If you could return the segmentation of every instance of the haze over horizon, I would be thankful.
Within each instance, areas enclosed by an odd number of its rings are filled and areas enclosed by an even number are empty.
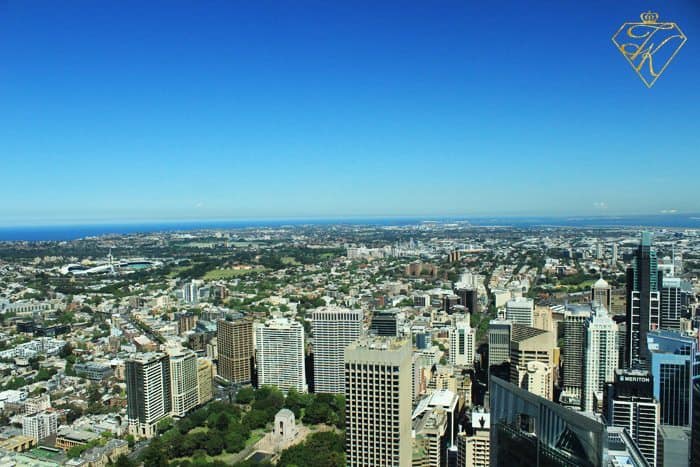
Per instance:
[[[0,225],[177,220],[372,217],[568,216],[617,216],[700,212],[697,193],[700,108],[699,70],[700,8],[690,0],[617,4],[596,0],[583,6],[566,2],[474,4],[464,2],[331,5],[317,2],[175,4],[166,2],[98,4],[81,0],[65,4],[7,2],[0,4],[0,142],[3,182],[0,187]],[[689,40],[652,89],[645,88],[609,40],[624,21],[634,21],[650,7],[664,19],[679,23]]]

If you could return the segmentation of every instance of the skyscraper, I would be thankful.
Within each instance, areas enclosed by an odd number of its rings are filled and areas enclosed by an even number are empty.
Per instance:
[[[171,379],[172,412],[174,416],[182,417],[198,405],[199,401],[198,393],[197,370],[197,359],[195,353],[191,351],[178,351],[169,354],[170,375]]]
[[[346,438],[347,467],[385,466],[408,467],[412,463],[411,408],[411,348],[410,341],[390,338],[371,337],[351,343],[345,351]]]
[[[661,403],[661,421],[663,425],[689,426],[692,419],[693,406],[692,391],[693,381],[700,373],[700,355],[698,355],[698,343],[696,338],[687,337],[672,331],[657,331],[648,333],[648,345],[651,352],[651,371],[654,382],[654,397]]]
[[[149,438],[156,434],[156,423],[170,414],[172,405],[170,367],[167,355],[159,353],[141,353],[134,356],[125,363],[125,373],[127,389],[127,413],[130,433],[138,437],[145,437]]]
[[[470,366],[474,364],[475,344],[475,331],[471,328],[469,320],[469,315],[455,315],[454,324],[449,330],[450,343],[449,354],[450,364],[454,366]]]
[[[700,465],[700,380],[695,380],[693,384],[693,412],[691,438],[691,465],[693,466]]]
[[[239,315],[235,317],[231,316],[217,321],[217,339],[218,361],[217,369],[219,376],[234,383],[242,384],[252,382],[252,360],[254,351],[253,336],[253,321]]]
[[[467,308],[470,313],[478,313],[478,294],[476,289],[470,288],[458,288],[453,291],[459,298],[459,303],[463,306]]]
[[[344,351],[347,346],[359,338],[362,332],[363,314],[362,310],[354,310],[337,307],[323,307],[315,310],[312,315],[314,375],[314,387],[316,393],[323,393],[344,394],[345,390],[344,385],[345,378],[344,371]]]
[[[583,385],[584,343],[585,338],[584,327],[584,323],[591,317],[591,308],[587,306],[583,306],[567,305],[564,311],[564,319],[563,328],[564,336],[563,357],[563,388],[562,401],[570,405],[581,405],[581,397]]]
[[[591,288],[591,302],[604,306],[607,310],[611,310],[612,289],[611,288],[607,281],[606,282],[601,276],[593,285]]]
[[[521,297],[517,297],[517,298],[510,300],[506,303],[506,319],[514,323],[515,323],[531,327],[533,324],[534,302],[532,299]]]
[[[489,322],[488,345],[488,360],[489,368],[510,361],[510,346],[512,323],[506,320],[492,320]]]
[[[293,388],[300,392],[306,392],[304,333],[303,326],[299,322],[282,318],[273,318],[264,323],[257,323],[255,327],[255,340],[258,374],[258,384],[275,386],[285,392]]]
[[[526,371],[523,377],[522,387],[532,393],[549,400],[552,400],[553,396],[553,367],[540,361],[531,361],[526,364]]]
[[[606,430],[604,425],[593,419],[538,396],[491,375],[489,388],[491,392],[490,403],[491,414],[490,453],[490,465],[494,467],[529,467],[546,466],[550,467],[603,466],[606,455]]]
[[[615,373],[614,382],[605,384],[604,408],[603,413],[608,425],[620,427],[626,429],[650,465],[655,467],[658,455],[658,430],[660,423],[660,404],[653,396],[653,387],[652,378],[648,371],[644,370],[618,369]]]
[[[204,404],[213,398],[213,386],[212,382],[213,378],[213,363],[207,358],[198,358],[197,376],[198,396],[198,401],[199,405]]]
[[[510,381],[522,388],[526,388],[528,380],[528,362],[538,361],[552,368],[554,361],[554,354],[552,333],[535,328],[514,324],[512,329],[510,347]]]
[[[378,311],[373,314],[370,325],[370,331],[379,336],[383,336],[394,337],[398,336],[398,325],[396,313],[391,311]]]
[[[609,317],[606,309],[598,304],[594,310],[593,314],[584,324],[584,333],[585,337],[584,344],[584,385],[582,405],[584,410],[589,412],[594,410],[593,398],[598,393],[597,400],[602,401],[602,393],[605,383],[613,381],[614,373],[619,361],[617,335],[617,324]]]
[[[626,294],[627,308],[626,312],[627,320],[626,333],[627,331],[626,360],[627,366],[631,368],[649,368],[649,353],[646,336],[649,331],[658,328],[660,324],[660,300],[658,267],[656,252],[652,247],[651,232],[643,232],[634,260],[626,273]]]
[[[661,317],[660,328],[665,330],[680,331],[681,306],[682,302],[681,297],[681,279],[672,277],[663,277],[661,291]]]

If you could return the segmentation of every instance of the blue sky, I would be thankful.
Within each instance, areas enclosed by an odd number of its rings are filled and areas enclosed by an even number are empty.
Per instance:
[[[214,218],[463,215],[597,215],[700,211],[697,178],[700,167],[700,5],[692,0],[602,2],[534,1],[389,2],[219,1],[120,2],[0,0],[0,224]],[[649,8],[680,24],[689,40],[652,90],[644,86],[611,43],[611,36],[624,21],[632,21]]]

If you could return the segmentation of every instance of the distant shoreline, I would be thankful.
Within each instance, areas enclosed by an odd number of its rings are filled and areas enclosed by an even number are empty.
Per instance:
[[[54,225],[12,226],[0,227],[0,241],[65,241],[88,237],[111,235],[140,234],[163,232],[225,229],[235,229],[313,225],[327,226],[335,224],[350,225],[406,226],[424,223],[461,223],[479,227],[507,227],[522,228],[535,227],[594,228],[635,227],[687,229],[700,229],[700,215],[692,214],[660,214],[641,216],[563,216],[559,217],[517,216],[434,217],[365,217],[288,219],[208,220],[141,222],[89,223]]]

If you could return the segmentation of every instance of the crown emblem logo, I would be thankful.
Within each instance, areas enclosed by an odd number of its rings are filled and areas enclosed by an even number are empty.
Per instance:
[[[675,22],[659,22],[659,13],[648,11],[640,14],[641,22],[625,22],[612,37],[612,41],[643,82],[648,88],[652,87],[688,39]]]
[[[639,16],[644,24],[652,24],[656,23],[659,17],[658,13],[654,13],[654,12],[649,11],[644,13],[643,13]]]

